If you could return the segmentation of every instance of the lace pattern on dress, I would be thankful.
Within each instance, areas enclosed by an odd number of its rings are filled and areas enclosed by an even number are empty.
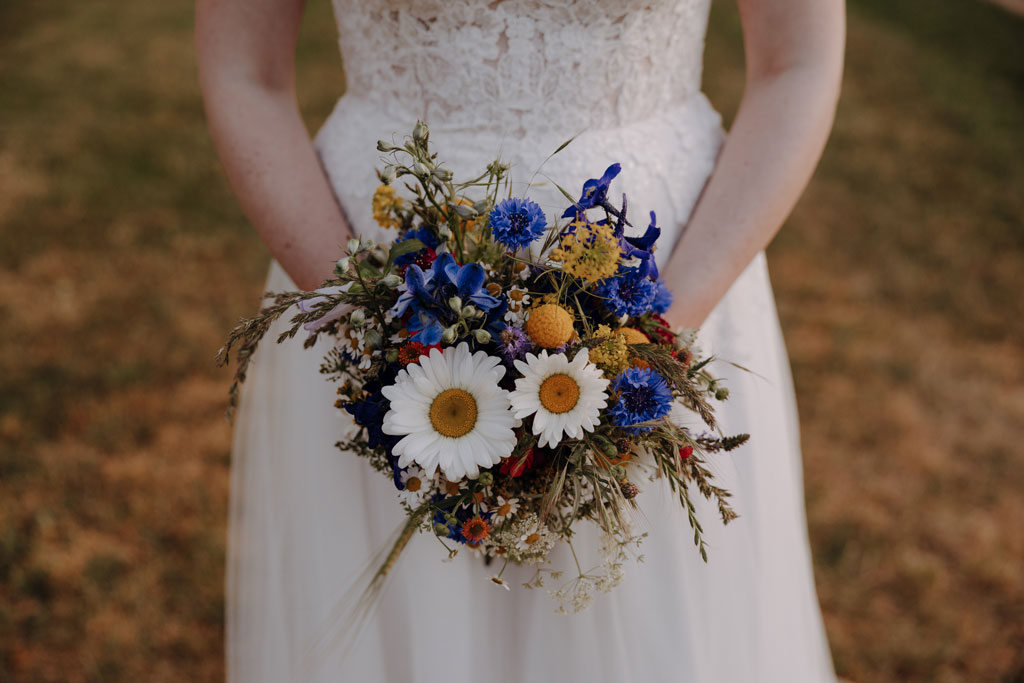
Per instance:
[[[334,0],[350,95],[366,99],[380,106],[393,119],[425,118],[435,127],[480,129],[484,121],[510,135],[544,135],[556,121],[560,132],[585,128],[611,128],[641,121],[698,93],[709,0],[393,0],[388,2]]]

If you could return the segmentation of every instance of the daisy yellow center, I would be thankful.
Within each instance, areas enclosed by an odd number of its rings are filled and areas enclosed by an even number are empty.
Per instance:
[[[451,438],[459,438],[469,433],[475,426],[478,415],[477,404],[473,396],[468,392],[461,389],[452,388],[441,392],[432,402],[429,412],[429,419],[434,429],[444,436]]]
[[[526,545],[532,545],[536,543],[540,539],[540,535],[535,532],[530,534],[523,540]]]
[[[508,503],[503,503],[496,511],[496,516],[504,517],[508,515],[511,509],[511,505]]]
[[[553,374],[542,382],[539,391],[539,399],[543,407],[550,412],[557,414],[565,413],[573,409],[578,402],[580,393],[578,383],[568,374]]]
[[[421,480],[417,477],[413,476],[408,479],[405,483],[406,489],[411,492],[416,492],[420,490],[422,486]]]

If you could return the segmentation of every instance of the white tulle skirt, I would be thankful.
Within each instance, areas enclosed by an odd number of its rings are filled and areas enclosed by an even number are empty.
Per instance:
[[[341,681],[412,683],[493,683],[826,682],[835,681],[813,581],[804,509],[798,427],[791,376],[763,255],[759,254],[732,287],[701,330],[703,348],[753,371],[748,373],[721,362],[713,370],[726,379],[732,395],[718,410],[725,431],[752,433],[750,445],[713,461],[718,481],[732,492],[739,519],[723,528],[712,505],[698,504],[710,547],[707,565],[699,558],[685,514],[662,484],[650,481],[642,489],[637,527],[649,534],[642,546],[644,562],[627,566],[624,583],[579,615],[559,616],[545,591],[521,588],[533,570],[510,568],[512,591],[501,590],[486,579],[495,572],[466,551],[449,563],[437,540],[421,535],[411,541],[362,637],[348,654],[323,646],[342,598],[403,521],[392,483],[358,458],[333,447],[347,421],[333,408],[334,390],[317,372],[321,354],[293,342],[260,349],[245,387],[235,433],[227,588],[227,651],[229,680],[238,682]],[[545,170],[565,185],[601,174],[609,161],[624,161],[623,184],[633,207],[655,208],[670,241],[673,227],[683,225],[713,164],[722,137],[717,117],[702,98],[652,130],[615,131],[631,145],[591,147]],[[358,151],[378,138],[412,129],[403,122],[368,121],[357,103],[344,100],[317,140],[321,155],[345,209],[356,226],[367,227],[377,154]],[[494,156],[490,148],[466,152],[466,132],[434,131],[442,157],[459,143],[463,156],[452,165],[457,173],[471,171]],[[555,147],[506,149],[527,174]],[[294,287],[275,263],[266,282],[268,291]],[[644,171],[677,179],[673,184],[644,182]],[[549,194],[545,200],[552,208],[561,202]]]

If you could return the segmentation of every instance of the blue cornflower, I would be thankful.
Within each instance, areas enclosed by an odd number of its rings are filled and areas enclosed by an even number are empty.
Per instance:
[[[659,419],[665,416],[670,412],[673,396],[666,380],[653,368],[629,368],[618,375],[612,384],[611,391],[616,400],[609,410],[612,421],[618,426],[627,427]],[[649,431],[652,427],[632,427],[633,432]]]
[[[540,206],[529,199],[509,198],[501,201],[493,208],[489,215],[489,221],[493,236],[496,241],[514,250],[525,247],[542,235],[546,229],[547,223],[546,218]]]
[[[640,271],[631,269],[610,278],[603,280],[597,290],[598,295],[605,298],[604,305],[616,315],[621,316],[625,315],[633,317],[641,315],[651,310],[657,291],[657,286],[654,281],[643,275]]]
[[[562,218],[574,218],[588,209],[603,204],[607,201],[607,194],[611,181],[621,172],[621,166],[618,162],[608,167],[600,179],[588,179],[584,184],[580,199],[576,204],[569,208],[563,213]]]
[[[651,310],[659,315],[667,312],[673,303],[673,295],[663,280],[658,280],[656,284],[656,291],[651,306]]]

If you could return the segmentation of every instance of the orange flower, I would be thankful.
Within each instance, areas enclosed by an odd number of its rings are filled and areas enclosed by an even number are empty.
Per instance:
[[[488,537],[491,529],[490,525],[487,520],[478,515],[465,522],[461,530],[462,535],[466,538],[467,542],[477,544]]]

